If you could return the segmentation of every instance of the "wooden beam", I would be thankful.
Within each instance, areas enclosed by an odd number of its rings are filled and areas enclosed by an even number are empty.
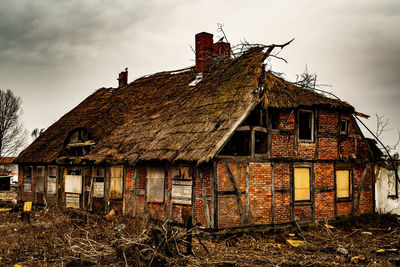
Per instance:
[[[197,166],[196,168],[197,176],[199,180],[200,184],[201,192],[203,201],[205,216],[207,223],[207,228],[211,228],[210,215],[208,204],[208,203],[206,195],[206,191],[203,179],[201,172]]]
[[[217,161],[213,161],[212,173],[212,177],[214,184],[213,183],[214,192],[212,196],[213,197],[214,207],[214,229],[218,229],[218,163]]]
[[[135,165],[134,170],[134,178],[133,176],[134,181],[133,198],[133,204],[132,202],[133,208],[133,214],[136,215],[136,204],[137,188],[137,168]]]
[[[250,171],[249,162],[247,162],[246,165],[246,179],[245,183],[246,201],[246,223],[249,224],[250,224],[251,220],[250,201]]]
[[[243,209],[240,197],[236,183],[229,167],[226,161],[223,161],[223,164],[228,175],[230,181],[233,187],[234,192],[235,192],[238,208],[241,221],[241,223],[243,226],[245,222],[243,213]]]
[[[275,194],[274,177],[274,165],[275,164],[271,163],[271,224],[274,224],[275,210]]]
[[[358,190],[357,201],[355,207],[355,214],[357,215],[359,211],[359,204],[362,191],[364,184],[364,182],[368,167],[368,164],[366,164],[366,165],[363,172],[360,185]]]

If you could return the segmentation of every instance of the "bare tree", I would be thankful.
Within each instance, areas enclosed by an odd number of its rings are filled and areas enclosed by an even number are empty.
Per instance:
[[[27,132],[20,121],[20,117],[22,112],[21,107],[22,102],[20,98],[14,94],[10,89],[4,91],[0,89],[0,158],[14,156],[22,149],[26,142]]]
[[[388,128],[390,127],[390,123],[389,119],[382,115],[383,116],[379,116],[378,114],[375,114],[377,119],[376,128],[375,134],[377,138],[381,138],[383,133],[386,132],[388,132],[394,130],[394,128]],[[392,145],[386,145],[387,150],[391,151],[396,150],[397,147],[400,142],[400,132],[398,128],[397,129],[397,141]]]

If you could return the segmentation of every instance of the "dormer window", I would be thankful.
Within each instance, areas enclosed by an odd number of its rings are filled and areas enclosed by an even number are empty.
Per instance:
[[[74,130],[70,133],[68,139],[67,137],[66,147],[69,151],[69,154],[73,156],[83,156],[87,154],[95,143],[91,138],[89,132],[84,129],[77,129],[75,130]]]

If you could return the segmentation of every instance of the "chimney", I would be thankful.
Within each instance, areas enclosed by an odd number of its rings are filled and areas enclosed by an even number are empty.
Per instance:
[[[119,73],[119,76],[118,81],[119,85],[118,88],[120,88],[127,85],[128,75],[128,70],[126,67],[125,71]]]
[[[213,54],[217,56],[230,56],[231,50],[230,44],[225,42],[218,42],[213,45]]]
[[[202,32],[195,35],[195,40],[196,60],[196,64],[195,69],[196,73],[200,73],[205,72],[206,68],[206,64],[209,60],[211,57],[213,53],[213,35],[209,33],[203,32]]]

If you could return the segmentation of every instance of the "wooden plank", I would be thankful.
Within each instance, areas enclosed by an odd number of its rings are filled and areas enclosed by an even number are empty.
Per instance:
[[[368,164],[366,164],[366,165],[363,172],[360,185],[359,188],[357,197],[357,201],[355,207],[355,214],[357,215],[359,211],[359,204],[362,191],[363,185],[364,187],[364,182],[365,178],[368,168]]]
[[[337,217],[337,201],[338,203],[337,198],[336,190],[337,191],[336,175],[336,171],[337,167],[335,163],[334,166],[334,216]]]
[[[210,214],[207,200],[206,195],[206,191],[203,179],[201,172],[197,166],[196,169],[197,174],[200,184],[201,191],[203,202],[205,215],[207,223],[207,228],[210,228],[211,226],[210,218]]]
[[[218,167],[218,163],[217,161],[213,161],[212,173],[213,185],[214,190],[212,195],[213,199],[214,207],[214,226],[213,224],[214,229],[218,229]]]
[[[246,223],[249,224],[250,224],[251,219],[250,202],[250,171],[249,162],[247,162],[246,165],[246,178],[245,183],[246,201],[246,216],[247,214]]]
[[[271,163],[271,224],[274,224],[275,210],[275,193],[274,176],[274,165],[275,164]]]
[[[165,168],[164,191],[164,207],[163,211],[164,215],[164,220],[167,220],[168,218],[168,190],[169,174],[169,170],[170,166],[166,166]],[[170,196],[170,201],[172,204],[171,198]]]
[[[241,221],[241,223],[243,226],[245,222],[244,218],[243,209],[240,197],[236,183],[229,167],[226,161],[223,161],[223,164],[228,175],[230,181],[234,189],[234,190],[236,197],[239,213]]]
[[[134,181],[133,198],[133,204],[132,202],[133,208],[133,214],[136,215],[136,205],[137,189],[137,167],[134,167],[134,178],[133,176]]]

